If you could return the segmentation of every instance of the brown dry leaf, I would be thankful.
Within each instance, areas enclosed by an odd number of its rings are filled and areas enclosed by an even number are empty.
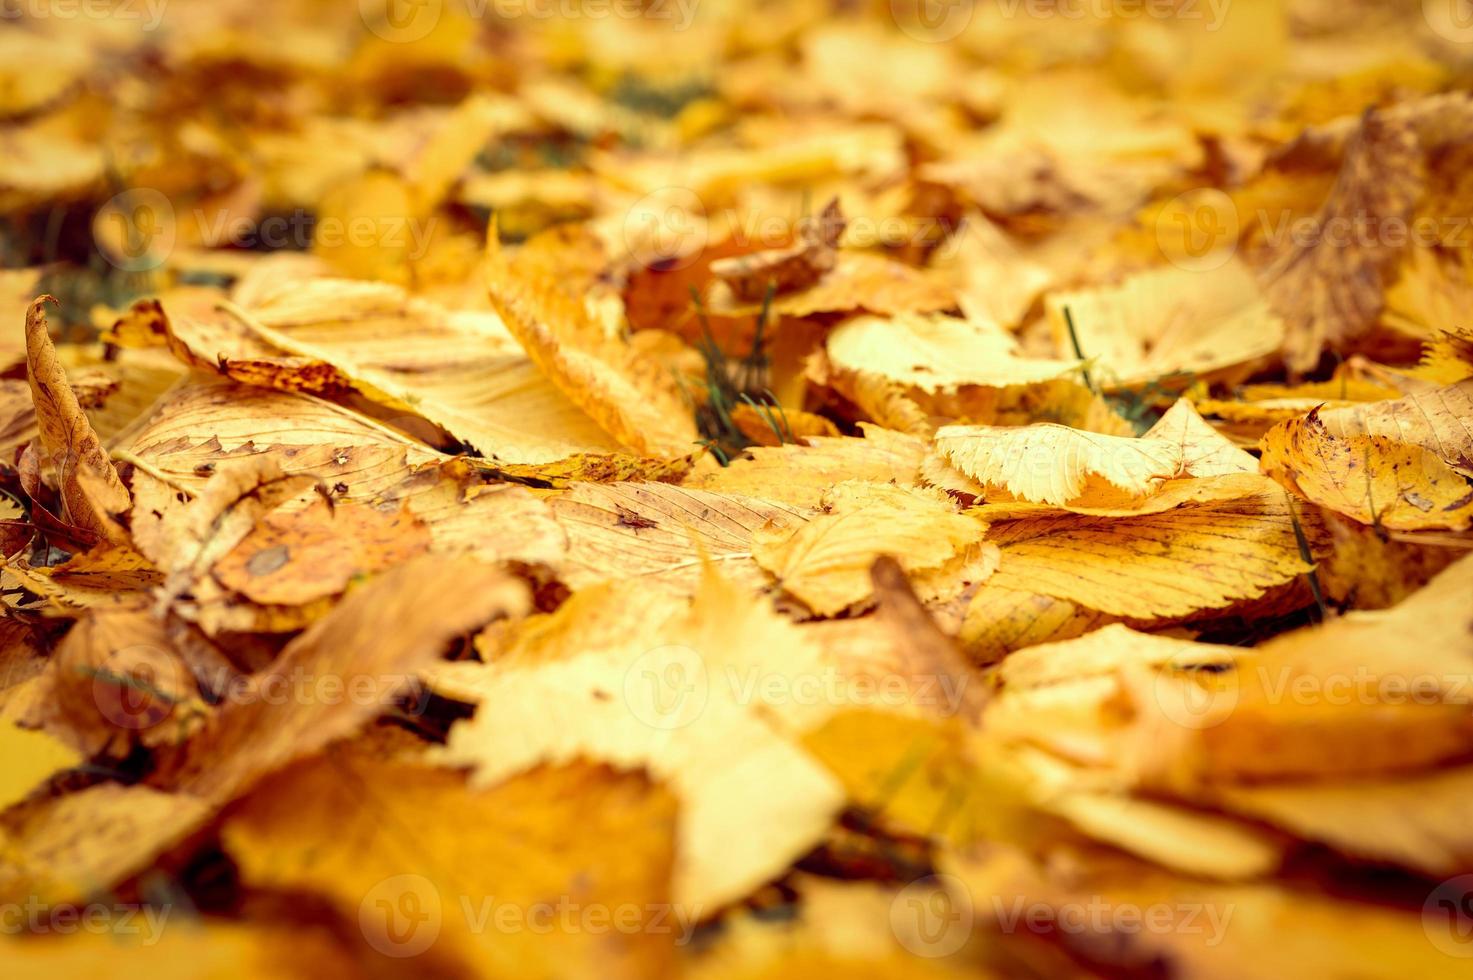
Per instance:
[[[128,546],[99,546],[56,565],[34,567],[21,558],[0,561],[0,578],[39,598],[39,606],[17,597],[7,597],[7,602],[67,617],[87,608],[125,607],[136,605],[155,586],[163,582],[163,576],[147,559]]]
[[[993,663],[1018,650],[1041,643],[1074,638],[1115,620],[1110,616],[1049,595],[1004,588],[989,582],[982,585],[969,602],[957,640],[972,659],[981,664]]]
[[[1325,346],[1340,351],[1349,349],[1375,326],[1385,305],[1385,290],[1390,284],[1392,268],[1406,245],[1406,235],[1392,236],[1391,229],[1406,226],[1422,193],[1426,178],[1421,146],[1411,126],[1371,108],[1348,143],[1334,188],[1316,218],[1315,233],[1302,243],[1290,236],[1260,273],[1266,295],[1286,324],[1284,351],[1286,362],[1293,371],[1306,372],[1315,367]]]
[[[145,609],[92,611],[83,616],[59,645],[43,677],[45,703],[38,704],[31,719],[90,758],[106,751],[121,759],[133,744],[164,746],[184,742],[200,725],[207,711],[189,668],[176,651],[164,624]]]
[[[838,242],[844,231],[846,223],[836,198],[828,203],[815,220],[801,223],[798,232],[798,241],[789,247],[720,259],[710,264],[710,274],[727,285],[737,303],[759,303],[770,293],[781,294],[808,289],[836,266]]]
[[[200,733],[171,756],[153,782],[208,800],[226,802],[262,776],[354,732],[411,689],[417,670],[440,654],[445,643],[498,617],[525,613],[528,600],[526,586],[505,573],[471,559],[423,557],[398,565],[349,593],[332,611],[287,645],[272,667],[249,686],[255,692],[269,692],[273,686],[296,690],[306,678],[306,702],[272,696],[246,697],[223,706]]]
[[[131,500],[68,382],[48,332],[45,304],[57,301],[45,295],[34,302],[26,314],[27,369],[40,433],[41,465],[56,475],[62,506],[60,517],[97,538],[112,544],[125,544],[129,538],[116,518],[129,510]]]
[[[8,462],[14,459],[18,450],[37,435],[35,410],[30,387],[27,382],[13,379],[0,380],[0,458]]]
[[[222,586],[258,604],[301,605],[342,593],[354,578],[373,574],[423,553],[430,547],[430,530],[411,514],[347,503],[334,504],[330,497],[316,495],[302,508],[279,508],[266,514],[244,538],[215,562],[210,573]]]
[[[847,482],[838,485],[822,499],[821,513],[802,525],[762,529],[753,537],[752,554],[758,564],[776,576],[786,591],[802,600],[816,615],[833,616],[871,596],[870,567],[883,554],[895,558],[929,598],[950,598],[967,585],[983,580],[996,566],[997,552],[980,541],[987,525],[958,512],[948,498],[932,491]]]
[[[1431,452],[1419,446],[1396,442],[1383,436],[1355,436],[1343,439],[1329,434],[1316,409],[1304,418],[1279,424],[1263,438],[1261,464],[1265,472],[1305,499],[1367,524],[1395,530],[1466,529],[1473,523],[1473,485]]]
[[[118,438],[119,447],[157,473],[144,475],[159,478],[189,493],[196,493],[227,457],[270,453],[286,473],[300,472],[296,460],[305,459],[314,467],[322,462],[323,454],[344,453],[341,464],[334,462],[333,483],[346,481],[353,487],[386,485],[401,478],[407,466],[443,458],[443,455],[378,422],[318,397],[205,379],[171,390],[140,422]],[[395,449],[400,462],[391,467],[387,461],[395,454],[368,450]]]
[[[1156,748],[1143,769],[1178,786],[1294,779],[1325,779],[1415,772],[1456,760],[1467,752],[1473,731],[1467,712],[1469,643],[1467,596],[1473,561],[1465,557],[1400,605],[1384,611],[1350,613],[1335,621],[1280,636],[1238,659],[1237,668],[1193,707],[1196,715],[1214,723],[1184,727],[1164,724],[1151,737]]]
[[[515,562],[527,565],[560,566],[568,548],[568,537],[545,498],[528,489],[516,485],[484,483],[480,472],[463,459],[425,465],[366,501],[371,509],[379,513],[381,520],[400,513],[428,530],[430,551],[447,556],[471,556],[487,563]]]
[[[618,16],[483,16],[469,0],[156,4],[143,15],[34,0],[0,21],[0,293],[0,634],[0,933],[1,971],[29,976],[545,977],[1238,978],[1471,976],[1470,934],[1473,383],[1473,112],[1465,25],[1441,5],[1366,0],[1155,4],[1172,16],[1018,16],[1004,4],[640,3]]]
[[[378,405],[383,416],[402,423],[410,417],[422,418],[463,445],[502,464],[532,467],[578,458],[621,455],[620,445],[546,379],[493,315],[452,312],[387,284],[321,279],[282,282],[255,294],[250,308],[228,307],[205,318],[169,318],[157,303],[137,305],[129,316],[134,323],[150,320],[180,358],[197,367],[219,371],[240,382],[340,398],[353,393]]]
[[[810,317],[816,314],[864,311],[884,316],[908,313],[929,313],[954,309],[957,303],[954,291],[940,276],[867,252],[841,251],[836,258],[834,268],[809,288],[776,296],[769,305],[771,314],[795,318]],[[727,316],[756,314],[762,310],[762,305],[741,301],[720,284],[710,290],[709,305],[714,314]]]
[[[287,631],[301,628],[324,608],[286,612],[279,618],[246,599],[239,599],[211,572],[217,563],[239,547],[274,510],[293,503],[302,505],[317,485],[309,475],[287,475],[271,455],[254,455],[235,460],[215,470],[198,495],[186,503],[170,507],[155,520],[139,522],[135,535],[142,552],[167,576],[157,602],[214,634],[224,630],[270,630]]]
[[[0,814],[0,897],[22,903],[28,894],[52,904],[77,903],[147,870],[160,855],[200,830],[210,819],[212,807],[190,794],[166,793],[144,786],[103,783],[72,793],[20,804]]]
[[[229,815],[222,830],[223,842],[247,883],[258,886],[326,895],[342,916],[361,928],[361,942],[387,957],[426,957],[418,963],[499,976],[530,968],[549,975],[661,976],[669,972],[678,942],[687,941],[701,909],[669,904],[677,806],[672,795],[643,776],[582,763],[535,768],[484,790],[468,790],[463,773],[382,759],[352,747],[297,764],[261,785]],[[398,911],[413,907],[425,918],[405,921]],[[606,931],[592,918],[594,908],[607,911]],[[571,919],[558,910],[559,902],[578,910]],[[615,913],[632,920],[613,928]]]
[[[491,301],[511,334],[554,385],[619,443],[641,454],[666,457],[690,456],[696,440],[695,428],[669,377],[656,365],[641,362],[625,344],[607,337],[579,299],[564,293],[557,282],[541,270],[520,266],[508,259],[493,238],[486,268]]]

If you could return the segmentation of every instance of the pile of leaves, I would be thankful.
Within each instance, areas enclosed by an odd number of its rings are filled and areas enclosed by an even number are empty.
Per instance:
[[[38,1],[15,8],[0,36],[0,600],[0,955],[7,977],[807,977],[1473,977],[1473,210],[1473,41],[1454,4],[1315,0],[1067,4],[736,0],[620,4],[267,0],[98,5]]]

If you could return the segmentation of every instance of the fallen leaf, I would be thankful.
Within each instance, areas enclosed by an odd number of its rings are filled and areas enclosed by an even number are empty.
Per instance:
[[[1343,439],[1329,434],[1316,409],[1303,419],[1280,423],[1263,438],[1262,470],[1304,498],[1369,525],[1399,530],[1445,529],[1464,530],[1473,522],[1473,485],[1431,452],[1419,446],[1400,443],[1383,436],[1355,436]]]

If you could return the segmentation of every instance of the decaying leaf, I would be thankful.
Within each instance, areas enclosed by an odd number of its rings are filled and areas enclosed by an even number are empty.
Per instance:
[[[704,2],[495,6],[468,1],[0,3],[0,458],[0,956],[7,978],[443,978],[1233,980],[1470,977],[1473,924],[1473,556],[1473,80],[1459,3],[1306,0],[1139,4]]]
[[[1329,434],[1316,409],[1302,420],[1291,420],[1273,428],[1263,439],[1263,470],[1306,499],[1368,524],[1397,530],[1466,529],[1473,520],[1473,485],[1427,449],[1376,435],[1341,438]]]
[[[1467,476],[1473,476],[1473,432],[1468,421],[1473,415],[1473,377],[1456,384],[1409,396],[1398,400],[1332,409],[1320,413],[1319,417],[1329,434],[1344,438],[1358,435],[1380,436],[1397,443],[1419,446],[1438,457],[1450,467]]]
[[[690,454],[695,440],[694,428],[672,385],[657,366],[640,362],[623,344],[606,338],[578,299],[562,292],[558,283],[539,271],[518,270],[504,254],[495,252],[488,265],[490,297],[507,328],[552,383],[619,443],[641,453],[671,458]]]
[[[55,474],[61,496],[61,517],[102,541],[118,544],[127,542],[126,531],[118,524],[117,515],[125,514],[130,506],[129,496],[69,384],[49,335],[45,305],[56,301],[49,296],[38,299],[27,312],[26,329],[27,369],[40,434],[41,466]]]
[[[783,293],[807,289],[835,267],[838,242],[846,225],[836,199],[828,204],[814,221],[805,223],[799,230],[799,241],[789,248],[718,260],[711,265],[711,274],[729,286],[735,299],[740,302],[753,303],[761,301],[768,292]]]
[[[1426,179],[1420,144],[1410,125],[1369,109],[1347,146],[1334,189],[1316,217],[1315,233],[1303,242],[1288,241],[1261,274],[1269,301],[1286,321],[1285,354],[1289,367],[1302,372],[1314,367],[1325,344],[1340,349],[1353,343],[1374,326],[1384,306],[1388,271],[1405,245],[1407,237],[1390,230],[1407,225]]]

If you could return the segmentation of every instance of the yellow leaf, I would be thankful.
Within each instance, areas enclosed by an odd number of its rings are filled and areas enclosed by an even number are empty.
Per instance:
[[[932,491],[910,490],[858,483],[842,483],[826,495],[824,512],[799,526],[760,530],[753,538],[753,556],[759,565],[776,575],[784,587],[819,615],[831,616],[871,596],[870,568],[881,554],[895,557],[909,574],[935,572],[947,566],[944,578],[927,583],[953,595],[966,583],[978,581],[995,569],[996,555],[992,548],[979,544],[986,525],[957,511],[947,498]]]
[[[789,317],[808,317],[816,314],[863,310],[882,315],[944,311],[956,307],[954,291],[939,277],[876,254],[853,251],[840,251],[832,270],[806,289],[777,296],[770,305],[771,314]],[[722,284],[712,288],[710,298],[710,309],[721,316],[760,313],[761,304],[741,300]]]
[[[206,799],[224,802],[270,772],[356,731],[388,706],[411,686],[418,669],[441,654],[444,643],[499,616],[526,612],[527,587],[504,573],[470,559],[419,558],[399,565],[350,593],[327,615],[292,641],[258,682],[262,690],[291,689],[306,677],[310,682],[306,703],[278,696],[245,698],[225,704],[202,731],[164,762],[155,780]]]
[[[864,438],[815,436],[803,440],[802,444],[777,447],[752,447],[728,466],[692,475],[684,481],[683,487],[750,496],[817,510],[826,491],[841,481],[858,481],[905,486],[914,485],[925,444],[919,439],[861,422]]]
[[[768,581],[752,560],[752,535],[770,522],[792,525],[806,521],[810,515],[790,505],[727,493],[718,493],[654,483],[623,483],[606,485],[580,484],[551,500],[552,511],[568,534],[569,549],[563,577],[575,588],[619,578],[636,578],[650,587],[689,594],[701,577],[702,564],[715,562],[725,575],[759,589]]]
[[[1046,306],[1057,350],[1073,350],[1064,311],[1072,317],[1080,353],[1096,366],[1093,372],[1109,388],[1127,388],[1178,375],[1206,378],[1274,354],[1282,343],[1285,325],[1270,310],[1248,269],[1235,260],[1209,272],[1173,267],[1142,272],[1115,286],[1048,295]]]
[[[1043,423],[1020,428],[980,426],[949,426],[936,431],[935,446],[954,467],[983,486],[1018,499],[1058,505],[1088,505],[1147,498],[1180,469],[1180,451],[1164,441],[1126,438],[1085,432],[1060,425]]]
[[[738,586],[722,580],[709,572],[692,607],[683,615],[588,647],[572,632],[560,658],[533,664],[488,665],[477,689],[479,708],[474,719],[454,726],[443,757],[448,764],[475,766],[474,786],[488,786],[532,767],[583,758],[627,768],[642,767],[669,784],[681,801],[674,889],[675,901],[708,910],[737,899],[775,875],[819,840],[842,802],[843,794],[829,775],[764,716],[779,713],[794,729],[818,722],[837,704],[795,697],[804,681],[823,677],[821,655],[796,628]],[[751,792],[753,778],[761,779],[762,793]]]
[[[638,774],[623,774],[583,763],[533,769],[484,790],[468,791],[463,773],[377,758],[369,751],[350,748],[299,764],[263,784],[233,811],[221,831],[225,846],[251,886],[323,894],[353,925],[358,943],[389,958],[422,957],[482,976],[530,970],[547,975],[659,976],[670,970],[677,941],[686,941],[703,909],[671,905],[669,892],[676,817],[676,799]]]
[[[626,344],[606,338],[579,299],[565,293],[542,269],[512,264],[493,239],[487,269],[491,301],[512,335],[553,384],[619,443],[642,454],[669,457],[690,455],[697,437],[690,413],[675,391],[672,380],[657,365],[639,360]]]
[[[116,976],[120,961],[159,980],[231,980],[254,975],[270,975],[296,980],[350,973],[358,965],[329,925],[301,923],[259,924],[185,921],[178,906],[98,905],[111,914],[107,933],[85,930],[66,936],[7,938],[0,947],[13,980],[44,980],[61,975],[78,980],[104,980]],[[77,922],[56,909],[57,919],[41,918],[41,924]]]
[[[16,726],[17,712],[22,702],[11,688],[0,708],[0,751],[8,761],[3,781],[0,785],[0,809],[23,799],[54,773],[72,767],[82,760],[79,753],[52,735],[42,731],[29,731]],[[35,689],[44,683],[34,678],[24,685]]]
[[[1205,610],[1225,608],[1291,582],[1311,569],[1302,561],[1286,493],[1265,489],[1237,500],[1177,508],[1160,514],[1125,518],[1094,518],[1070,515],[1022,520],[993,526],[987,538],[1002,549],[1001,562],[989,585],[1019,591],[1040,593],[1109,614],[1135,618],[1178,617]],[[1322,536],[1317,522],[1308,513],[1297,515],[1313,550]]]
[[[1423,447],[1463,475],[1473,476],[1473,428],[1468,421],[1473,415],[1473,377],[1455,384],[1422,393],[1410,394],[1400,400],[1372,403],[1361,406],[1337,408],[1321,412],[1319,417],[1330,434],[1344,439],[1359,435],[1380,436],[1396,442]]]
[[[891,317],[861,316],[850,319],[831,333],[826,344],[830,361],[841,370],[872,372],[898,384],[932,392],[956,389],[963,386],[1002,387],[1056,380],[1076,370],[1077,362],[1023,358],[1013,337],[991,323],[969,321],[947,316],[906,313]]]
[[[1473,524],[1473,486],[1434,454],[1419,446],[1396,442],[1384,436],[1356,436],[1342,439],[1329,434],[1316,409],[1304,418],[1280,423],[1263,438],[1261,463],[1264,472],[1308,500],[1370,525],[1398,530],[1448,529],[1461,531]]]

